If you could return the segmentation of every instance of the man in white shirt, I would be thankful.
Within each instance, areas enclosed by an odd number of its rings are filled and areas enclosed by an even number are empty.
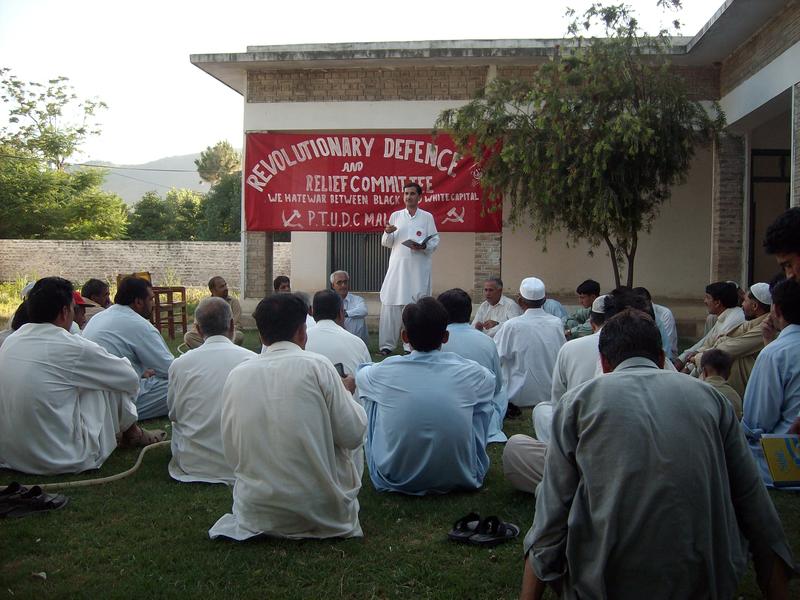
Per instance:
[[[558,351],[565,342],[563,323],[559,318],[545,312],[542,308],[545,301],[545,283],[536,277],[530,277],[523,280],[520,286],[519,306],[526,311],[521,315],[503,323],[494,337],[508,391],[508,401],[519,407],[531,407],[550,398],[553,370]]]
[[[134,400],[139,388],[139,378],[127,359],[114,356],[84,337],[69,333],[74,311],[73,287],[69,281],[58,277],[40,279],[33,287],[26,302],[29,320],[10,337],[0,350],[0,467],[38,475],[76,473],[100,467],[117,446],[119,435],[121,444],[127,446],[143,446],[165,439],[164,431],[146,431],[139,428]]]
[[[744,313],[738,304],[738,286],[730,282],[716,282],[706,286],[704,302],[710,315],[717,315],[717,321],[710,331],[673,361],[677,370],[682,370],[688,361],[690,361],[701,347],[713,345],[717,338],[730,332],[745,321]]]
[[[231,372],[223,389],[222,430],[224,453],[235,474],[232,514],[223,515],[209,531],[210,538],[221,536],[241,540],[264,534],[292,538],[354,537],[363,535],[358,519],[361,466],[354,459],[354,453],[361,448],[367,423],[364,409],[352,398],[353,378],[341,379],[328,358],[304,350],[307,339],[305,321],[307,304],[295,294],[276,294],[262,300],[253,314],[267,352],[255,360],[245,361]]]
[[[497,277],[486,279],[483,289],[485,300],[479,307],[472,322],[472,326],[493,338],[500,325],[511,318],[521,315],[523,311],[515,301],[503,295],[503,281]]]
[[[231,309],[235,327],[234,336],[232,340],[235,344],[241,346],[244,340],[244,334],[241,328],[241,307],[239,301],[229,295],[229,291],[227,283],[221,276],[214,276],[209,280],[208,285],[211,297],[221,298],[228,303]],[[184,342],[190,350],[199,347],[203,342],[203,337],[198,331],[195,323],[189,331],[184,334]]]
[[[140,419],[148,419],[167,415],[166,403],[168,370],[174,358],[159,332],[149,320],[153,309],[154,297],[151,282],[135,277],[126,277],[121,281],[115,296],[115,304],[94,316],[88,323],[83,333],[86,338],[99,344],[112,354],[128,359],[141,378],[136,404]]]
[[[343,327],[344,315],[343,304],[340,296],[334,292],[329,290],[318,291],[314,296],[312,304],[313,315],[317,325],[307,332],[306,350],[326,356],[334,365],[341,362],[345,375],[354,376],[359,365],[372,362],[368,349],[362,339],[352,334]]]
[[[418,207],[422,193],[421,185],[410,181],[404,186],[403,197],[406,208],[392,213],[382,235],[381,244],[391,250],[388,269],[380,291],[381,307],[379,330],[379,348],[382,355],[387,356],[393,352],[397,344],[402,323],[402,313],[405,305],[431,294],[432,287],[431,278],[432,255],[439,243],[439,237],[433,216],[428,212]]]
[[[637,287],[632,290],[644,296],[651,305],[658,328],[664,338],[662,341],[664,347],[667,360],[671,360],[678,356],[678,339],[676,322],[673,313],[668,307],[656,304],[652,301],[652,297],[648,289],[644,287]]]
[[[343,325],[346,330],[362,339],[365,344],[369,344],[369,335],[366,320],[368,313],[367,305],[363,298],[357,295],[350,293],[350,278],[348,272],[341,270],[333,272],[330,276],[330,281],[333,288],[338,295],[342,298],[344,314],[344,323]]]
[[[173,429],[171,441],[172,455],[168,468],[171,477],[179,481],[234,484],[233,470],[224,457],[220,424],[223,387],[231,370],[238,365],[257,356],[253,351],[234,345],[235,323],[230,305],[223,298],[213,296],[202,299],[195,312],[195,325],[202,342],[200,346],[175,359],[169,369],[167,404]]]

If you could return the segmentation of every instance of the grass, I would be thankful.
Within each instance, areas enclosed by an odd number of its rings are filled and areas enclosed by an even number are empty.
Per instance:
[[[64,490],[71,503],[63,510],[0,523],[0,592],[15,598],[50,597],[171,598],[204,597],[263,598],[513,598],[518,595],[522,569],[521,539],[490,550],[450,543],[445,536],[454,520],[474,510],[483,515],[495,514],[520,526],[524,535],[533,520],[534,496],[514,491],[503,478],[500,460],[502,445],[490,445],[492,465],[481,491],[420,498],[376,493],[366,472],[359,498],[364,539],[309,541],[265,539],[241,543],[208,540],[207,531],[217,518],[231,509],[231,491],[223,486],[177,483],[168,477],[169,448],[157,448],[147,454],[139,471],[124,480],[97,486]],[[25,484],[82,479],[110,475],[131,467],[138,453],[133,450],[117,450],[99,471],[77,476],[36,477],[0,470],[0,485],[16,479]],[[785,492],[770,492],[795,551],[800,551],[800,496]],[[530,433],[530,414],[526,410],[523,419],[506,422],[506,433]],[[747,599],[760,597],[751,571],[742,582],[738,596]],[[260,348],[256,333],[247,331],[244,345],[254,350]],[[146,426],[170,429],[167,419],[149,421]],[[800,597],[800,586],[796,580],[792,588],[795,597]],[[180,339],[167,342],[175,352]],[[374,333],[370,349],[377,348]]]

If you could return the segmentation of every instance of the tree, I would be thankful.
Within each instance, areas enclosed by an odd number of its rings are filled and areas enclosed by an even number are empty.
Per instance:
[[[11,73],[8,68],[0,68],[0,98],[8,107],[8,119],[9,125],[0,129],[0,139],[11,145],[25,150],[47,162],[52,167],[62,171],[68,158],[72,156],[87,137],[100,133],[95,119],[96,112],[108,106],[98,99],[79,100],[73,89],[68,83],[68,78],[60,76],[50,80],[45,84],[34,82],[24,82]]]
[[[204,197],[202,205],[202,213],[203,217],[199,233],[200,239],[214,241],[239,241],[241,234],[241,170],[230,174],[223,175]]]
[[[130,223],[128,230],[129,238],[137,240],[155,240],[190,241],[198,239],[199,222],[201,217],[203,196],[197,192],[186,189],[170,189],[163,200],[155,191],[147,192],[135,206],[129,217]]]
[[[195,161],[201,179],[213,185],[225,175],[232,173],[241,168],[241,155],[226,141],[220,141],[212,147],[208,147],[201,153],[200,158]]]
[[[573,244],[585,240],[593,249],[604,243],[612,260],[616,285],[621,285],[620,267],[627,265],[626,285],[633,285],[635,259],[641,231],[648,232],[662,205],[670,198],[671,187],[685,180],[696,146],[711,139],[724,125],[724,116],[717,105],[717,116],[713,120],[699,103],[690,99],[684,82],[671,70],[666,56],[671,41],[665,31],[654,37],[642,36],[634,18],[624,6],[604,7],[596,4],[570,26],[571,43],[558,50],[529,81],[496,80],[466,106],[442,112],[436,126],[450,133],[463,151],[481,161],[482,185],[492,199],[490,210],[499,208],[499,198],[504,193],[511,203],[510,221],[515,225],[528,221],[537,239],[544,241],[555,230],[564,230]],[[578,35],[599,22],[607,37],[585,40]]]

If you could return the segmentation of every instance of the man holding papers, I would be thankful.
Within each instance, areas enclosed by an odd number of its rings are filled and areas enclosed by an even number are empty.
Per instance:
[[[388,269],[380,291],[381,307],[379,331],[379,346],[381,354],[390,355],[397,344],[402,318],[402,312],[405,305],[431,294],[431,276],[432,254],[440,242],[435,222],[432,214],[418,207],[422,191],[419,184],[410,181],[404,186],[403,194],[405,209],[393,212],[382,236],[381,244],[391,250]]]

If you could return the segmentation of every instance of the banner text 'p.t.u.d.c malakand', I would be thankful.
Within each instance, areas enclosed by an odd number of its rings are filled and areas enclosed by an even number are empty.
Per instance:
[[[376,232],[383,229],[391,213],[403,207],[403,187],[411,181],[422,186],[423,196],[420,207],[432,213],[439,231],[462,232],[496,232],[501,230],[501,211],[489,211],[480,186],[480,171],[474,160],[459,155],[451,138],[445,135],[393,134],[290,134],[248,133],[247,137],[244,175],[246,228],[251,231],[323,231]]]

